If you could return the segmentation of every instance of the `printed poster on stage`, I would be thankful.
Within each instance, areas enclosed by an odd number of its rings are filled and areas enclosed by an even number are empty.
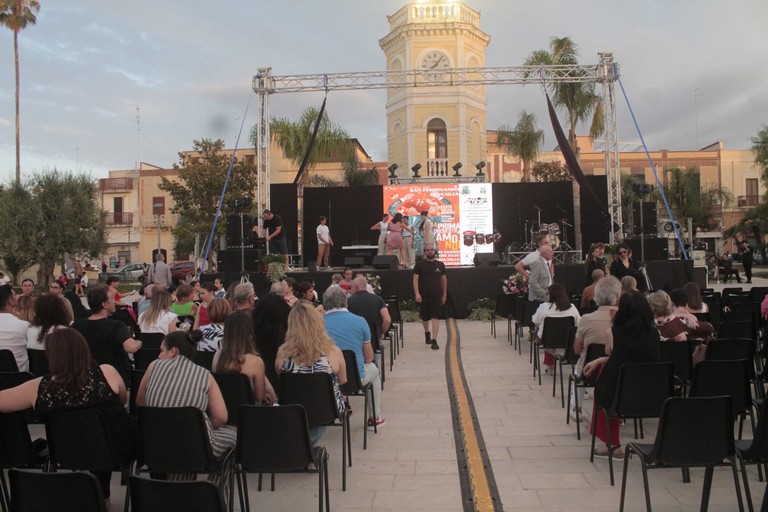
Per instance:
[[[416,254],[423,254],[423,240],[419,228],[422,222],[420,212],[428,209],[438,247],[439,259],[448,266],[472,265],[475,252],[493,252],[493,244],[485,244],[485,235],[493,233],[491,189],[490,184],[446,184],[444,185],[401,185],[385,186],[383,190],[385,211],[391,216],[398,212],[408,217],[415,231],[414,245]]]

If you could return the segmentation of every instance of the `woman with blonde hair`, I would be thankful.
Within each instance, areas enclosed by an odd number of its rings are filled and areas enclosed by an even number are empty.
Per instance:
[[[621,278],[621,292],[626,293],[632,291],[637,291],[637,280],[633,277],[628,275]]]
[[[172,297],[170,293],[164,290],[154,290],[151,300],[149,308],[138,317],[138,324],[142,333],[157,333],[168,334],[176,330],[177,314],[170,312],[172,301]]]
[[[346,411],[346,400],[338,386],[347,382],[346,368],[343,354],[328,335],[322,317],[309,302],[301,300],[293,308],[288,317],[288,326],[285,338],[285,342],[278,351],[275,364],[275,368],[278,376],[282,373],[318,373],[322,372],[330,374],[332,378],[338,413]],[[310,428],[313,445],[317,443],[325,431],[326,426]]]
[[[17,296],[16,307],[15,305],[16,316],[20,319],[32,323],[34,319],[35,304],[38,297],[36,294],[29,294],[25,295]]]

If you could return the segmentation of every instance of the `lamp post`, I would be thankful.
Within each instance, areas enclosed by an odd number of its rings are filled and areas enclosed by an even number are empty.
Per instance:
[[[157,254],[161,254],[161,243],[160,228],[161,230],[160,220],[161,212],[164,206],[164,203],[154,203],[153,207],[156,218],[157,226]]]

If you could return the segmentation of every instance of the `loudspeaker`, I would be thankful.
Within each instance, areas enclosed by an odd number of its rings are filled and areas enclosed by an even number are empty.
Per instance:
[[[241,249],[237,249],[232,249],[220,250],[217,254],[217,270],[220,272],[241,272]],[[255,272],[259,271],[259,261],[264,252],[259,249],[244,249],[244,268],[246,271]]]
[[[473,260],[475,267],[496,267],[500,265],[501,261],[499,255],[496,253],[476,253]]]
[[[645,201],[642,205],[642,228],[643,234],[655,236],[657,235],[657,206],[655,202]],[[639,236],[641,233],[641,225],[640,202],[632,202],[632,218],[633,222],[632,227],[632,232],[635,236]]]
[[[645,238],[645,261],[663,261],[668,260],[668,240],[665,238]],[[638,238],[629,238],[627,239],[621,240],[631,248],[633,260],[640,261],[641,259],[641,240]]]
[[[359,256],[347,256],[344,260],[344,266],[351,268],[359,268],[364,266],[364,258]]]
[[[227,217],[227,222],[226,227],[225,238],[228,250],[229,249],[242,247],[243,243],[247,249],[253,246],[252,242],[250,241],[253,224],[253,216],[243,214],[243,221],[242,230],[241,232],[240,215],[231,215]]]
[[[372,261],[373,268],[378,269],[385,269],[396,270],[399,265],[399,258],[395,255],[375,255]]]
[[[313,272],[317,272],[318,267],[316,262],[308,262],[307,264],[308,268],[308,272],[315,273]]]

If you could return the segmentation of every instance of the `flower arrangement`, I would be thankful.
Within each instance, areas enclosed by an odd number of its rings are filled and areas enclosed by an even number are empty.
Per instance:
[[[364,276],[369,284],[372,286],[373,292],[377,295],[381,295],[382,289],[379,275],[366,273]]]
[[[528,286],[524,275],[519,272],[513,275],[512,275],[505,279],[502,279],[502,288],[504,293],[518,295],[528,293]]]

